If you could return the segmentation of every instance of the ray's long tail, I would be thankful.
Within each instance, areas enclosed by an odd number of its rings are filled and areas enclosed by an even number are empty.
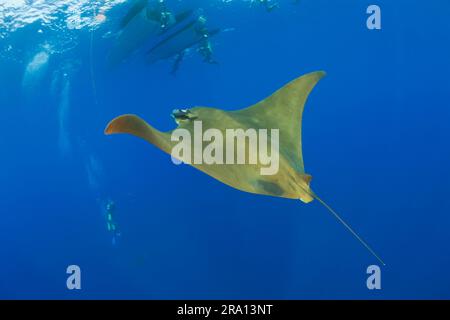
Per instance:
[[[347,222],[346,222],[325,202],[313,192],[311,190],[311,196],[323,205],[340,223],[358,240],[384,267],[386,265],[383,260],[379,257],[369,245],[354,231]]]

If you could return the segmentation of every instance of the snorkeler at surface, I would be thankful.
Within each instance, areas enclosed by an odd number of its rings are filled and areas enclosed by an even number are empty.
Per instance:
[[[214,64],[218,63],[213,58],[213,51],[210,39],[221,31],[220,29],[209,30],[206,26],[206,18],[203,16],[199,16],[196,20],[190,23],[175,33],[164,39],[151,49],[148,53],[148,62],[153,63],[159,60],[169,59],[175,57],[174,63],[171,72],[172,76],[176,74],[187,52],[196,47],[198,53],[203,57],[203,62]]]
[[[173,27],[187,19],[192,15],[192,10],[187,10],[175,15],[173,12],[168,10],[164,0],[148,1],[150,0],[136,0],[119,24],[119,32],[117,33],[116,40],[108,56],[108,61],[110,66],[114,66],[127,59],[146,44],[149,39],[159,36],[163,34]]]
[[[202,57],[203,57],[203,61],[210,64],[218,64],[218,63],[213,57],[213,50],[211,42],[208,37],[208,39],[203,40],[202,43],[200,45],[198,50]]]
[[[268,13],[269,12],[270,12],[274,10],[274,9],[279,7],[279,4],[276,2],[271,1],[273,0],[252,0],[251,3],[252,5],[257,4],[264,7]]]
[[[198,21],[199,25],[198,26],[197,31],[203,38],[200,43],[199,46],[198,51],[203,58],[203,61],[207,63],[213,64],[217,64],[217,63],[213,58],[213,50],[212,45],[210,40],[210,36],[211,36],[210,32],[206,26],[206,18],[202,16],[201,16]]]
[[[122,29],[126,27],[130,22],[144,10],[147,19],[159,22],[161,29],[167,28],[175,22],[175,18],[172,12],[168,10],[164,0],[158,0],[155,2],[147,0],[136,0],[120,23],[120,28]]]
[[[158,10],[160,15],[159,19],[161,26],[162,29],[165,30],[176,22],[175,18],[172,12],[169,11],[166,6],[164,0],[158,0],[159,7]]]
[[[110,200],[108,200],[105,207],[105,211],[107,223],[107,229],[112,235],[112,244],[116,246],[117,240],[121,235],[120,231],[119,231],[117,223],[115,219],[115,205],[114,201]]]

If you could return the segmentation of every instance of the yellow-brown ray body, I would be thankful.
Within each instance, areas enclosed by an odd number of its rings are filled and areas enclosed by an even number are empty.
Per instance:
[[[189,119],[179,122],[177,129],[185,129],[191,133],[192,140],[194,140],[194,121],[201,121],[203,130],[217,129],[225,136],[226,129],[265,129],[269,131],[273,129],[279,129],[279,169],[275,175],[261,175],[261,169],[263,165],[259,162],[255,164],[194,164],[194,149],[190,158],[183,160],[201,171],[226,184],[236,189],[252,193],[295,199],[299,199],[306,203],[316,199],[328,209],[370,252],[384,264],[369,246],[337,214],[310,189],[311,176],[305,173],[302,151],[301,136],[303,112],[308,96],[319,81],[326,74],[323,72],[314,72],[295,79],[267,98],[256,104],[247,108],[235,111],[224,111],[219,109],[203,107],[190,108]],[[156,129],[140,118],[134,115],[123,115],[110,122],[105,130],[105,134],[127,133],[142,138],[170,155],[177,142],[171,139],[174,130],[167,132],[162,132]],[[209,142],[202,142],[199,146],[203,149]],[[245,151],[248,160],[249,151],[247,147]]]
[[[201,171],[230,186],[243,191],[259,194],[269,195],[294,199],[301,199],[305,202],[312,201],[311,193],[308,187],[312,176],[305,174],[301,146],[301,123],[304,106],[309,94],[320,79],[324,76],[324,72],[315,72],[299,78],[288,84],[266,99],[248,108],[236,111],[224,111],[219,109],[200,107],[189,109],[190,113],[194,120],[202,122],[203,131],[210,129],[219,129],[225,137],[226,129],[267,129],[269,133],[271,129],[279,129],[279,171],[273,175],[261,175],[260,171],[263,166],[259,161],[255,164],[194,164],[193,158],[188,162]],[[171,154],[173,147],[178,143],[171,141],[172,132],[160,132],[135,115],[124,115],[112,121],[105,130],[106,134],[121,133],[128,133],[144,139],[167,153]],[[177,129],[186,129],[193,134],[194,121],[182,121]],[[202,147],[208,144],[204,142]],[[248,156],[248,147],[246,152]]]

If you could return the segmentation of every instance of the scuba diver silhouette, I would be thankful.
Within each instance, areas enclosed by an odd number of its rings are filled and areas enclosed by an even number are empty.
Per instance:
[[[116,245],[118,239],[121,235],[117,222],[115,218],[115,206],[116,208],[114,201],[110,200],[108,200],[105,206],[105,210],[107,225],[107,229],[112,235],[112,245]]]

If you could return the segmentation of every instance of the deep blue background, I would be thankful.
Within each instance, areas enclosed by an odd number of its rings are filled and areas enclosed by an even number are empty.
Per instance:
[[[6,40],[23,49],[19,60],[0,60],[0,298],[412,298],[450,298],[450,147],[450,82],[450,3],[446,0],[418,1],[375,1],[382,9],[382,31],[369,31],[365,26],[369,1],[341,0],[303,0],[297,5],[281,0],[281,8],[270,14],[241,2],[215,8],[207,0],[203,2],[210,25],[236,29],[219,35],[214,42],[219,65],[206,65],[195,55],[186,60],[176,78],[169,75],[170,63],[164,62],[148,67],[140,56],[112,71],[105,67],[105,56],[112,40],[102,37],[123,13],[123,6],[108,13],[110,22],[94,32],[93,65],[97,92],[94,96],[90,78],[89,30],[70,31],[78,47],[50,57],[48,72],[34,92],[24,91],[21,84],[25,67],[44,41],[57,42],[53,32],[36,35],[37,24],[21,30]],[[162,130],[172,128],[171,109],[201,105],[233,110],[253,104],[296,77],[320,69],[328,73],[310,96],[304,116],[303,143],[306,171],[314,176],[312,187],[366,239],[388,264],[382,268],[382,291],[366,290],[366,267],[377,262],[317,201],[307,205],[297,201],[252,195],[234,190],[187,166],[174,166],[167,155],[140,140],[129,136],[104,137],[103,130],[108,121],[121,113],[137,113]],[[68,129],[72,151],[63,155],[58,144],[58,94],[50,94],[51,77],[68,61],[80,65],[67,75],[71,85]],[[99,203],[108,198],[115,200],[122,237],[117,246],[112,246]],[[67,265],[76,264],[82,268],[82,290],[76,292],[65,289]],[[90,158],[96,159],[95,184],[89,183],[87,169]]]

